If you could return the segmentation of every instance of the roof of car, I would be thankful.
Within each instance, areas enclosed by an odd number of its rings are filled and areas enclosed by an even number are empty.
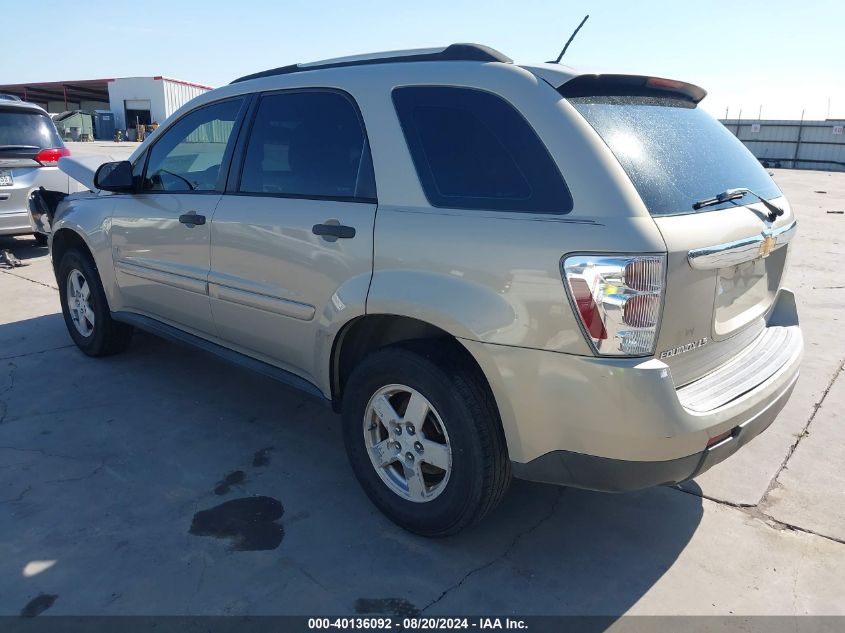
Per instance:
[[[47,112],[40,106],[36,104],[24,101],[10,100],[2,100],[0,103],[0,107],[6,110],[13,109],[36,111],[40,113],[47,114]]]
[[[483,45],[471,43],[457,43],[442,47],[400,50],[370,53],[336,58],[312,62],[298,63],[262,71],[241,77],[230,83],[235,83],[265,77],[331,68],[394,63],[402,63],[426,61],[469,61],[513,63],[511,59],[493,48]]]
[[[306,72],[341,68],[421,62],[473,62],[516,66],[512,59],[495,49],[484,45],[471,43],[458,43],[440,47],[379,52],[335,58],[312,62],[292,64],[247,75],[234,80],[230,85],[264,78],[285,76]],[[549,62],[536,64],[518,64],[520,68],[527,70],[559,90],[573,79],[578,78],[577,82],[570,83],[574,94],[566,96],[580,96],[581,92],[600,94],[610,86],[617,90],[622,87],[621,95],[631,90],[642,91],[644,86],[650,91],[660,94],[672,93],[697,104],[707,93],[697,86],[683,82],[640,75],[612,73],[587,69],[578,69],[556,63]]]

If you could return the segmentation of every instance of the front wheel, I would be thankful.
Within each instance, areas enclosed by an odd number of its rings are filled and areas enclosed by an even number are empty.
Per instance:
[[[92,356],[103,356],[117,353],[126,349],[131,341],[132,327],[113,320],[96,267],[88,254],[75,248],[65,253],[60,262],[58,279],[63,316],[69,333],[76,344],[85,354]]]
[[[368,357],[354,370],[346,386],[343,402],[343,425],[346,450],[355,475],[371,500],[390,519],[405,529],[426,536],[445,536],[453,534],[478,521],[495,508],[504,496],[511,478],[510,464],[498,412],[483,377],[461,357],[430,346],[426,349],[387,348]]]

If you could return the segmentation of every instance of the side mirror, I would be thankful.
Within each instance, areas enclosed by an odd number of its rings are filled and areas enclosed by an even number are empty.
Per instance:
[[[120,161],[116,162],[108,162],[101,165],[95,173],[94,180],[95,189],[103,190],[118,193],[133,193],[135,189],[134,181],[132,171],[132,164],[128,161]]]

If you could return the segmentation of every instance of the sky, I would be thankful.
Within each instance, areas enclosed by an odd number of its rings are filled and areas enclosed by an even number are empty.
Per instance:
[[[456,42],[476,42],[494,47],[520,63],[554,60],[568,37],[586,13],[591,16],[563,58],[569,65],[667,77],[697,83],[710,93],[701,105],[717,117],[779,119],[804,119],[845,118],[845,0],[693,1],[512,1],[481,0],[371,1],[310,0],[263,2],[252,0],[147,0],[129,5],[114,1],[0,0],[3,18],[3,60],[0,84],[44,81],[161,75],[219,87],[242,75],[282,65],[374,51],[438,46]]]

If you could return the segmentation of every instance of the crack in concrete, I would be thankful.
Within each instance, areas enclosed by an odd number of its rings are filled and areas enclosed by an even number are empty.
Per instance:
[[[25,452],[38,453],[46,457],[50,457],[78,461],[92,461],[82,457],[46,452],[44,449],[32,448],[27,448],[11,446],[3,446],[0,446],[0,450],[7,450],[19,452]]]
[[[71,477],[44,481],[43,484],[76,482],[89,479],[97,474],[105,468],[107,464],[107,460],[102,460],[100,464],[89,473],[79,477]],[[0,505],[17,503],[21,502],[26,495],[33,490],[32,485],[28,485],[17,497],[3,500],[0,500]],[[26,451],[37,452],[48,455],[42,451],[38,450],[24,449],[11,449],[14,450],[22,450]],[[64,456],[57,457],[65,457],[69,459],[77,459]],[[0,447],[1,448],[10,448],[8,447]],[[55,455],[50,455],[55,457]]]
[[[783,522],[763,512],[758,505],[753,505],[736,503],[712,497],[685,489],[679,486],[673,486],[674,489],[685,494],[710,501],[719,505],[728,507],[739,511],[749,517],[762,522],[771,528],[780,531],[792,531],[804,533],[815,536],[841,544],[845,544],[844,540],[795,525]]]
[[[763,505],[770,492],[778,485],[778,479],[783,470],[787,467],[788,462],[800,443],[809,433],[809,428],[837,379],[845,370],[845,359],[839,365],[836,371],[823,392],[820,398],[813,406],[813,410],[801,430],[796,436],[795,442],[791,445],[776,472],[771,479],[762,497],[754,504],[740,504],[707,495],[702,492],[697,492],[686,489],[679,485],[672,488],[685,493],[707,499],[719,504],[737,508],[750,508]]]
[[[810,425],[812,423],[831,389],[836,381],[845,369],[845,359],[844,359],[825,388],[818,402],[814,404],[813,410],[806,423],[789,449],[785,457],[780,466],[771,480],[765,492],[756,505],[758,506],[764,504],[769,494],[778,484],[777,480],[800,443],[802,439],[807,436]]]
[[[756,504],[747,504],[737,503],[707,495],[702,492],[697,492],[683,488],[679,485],[671,487],[676,490],[689,495],[705,499],[717,504],[735,509],[750,517],[762,522],[770,528],[781,531],[788,530],[813,535],[840,544],[845,544],[845,540],[818,532],[796,525],[783,522],[766,513],[761,509],[771,491],[779,485],[778,479],[803,438],[808,435],[809,428],[834,384],[845,369],[845,360],[843,360],[824,390],[819,400],[814,404],[812,412],[795,441],[790,447],[784,459],[769,484],[764,494]]]
[[[7,274],[13,277],[39,285],[50,289],[58,292],[58,287],[54,286],[32,279],[20,275],[14,274],[12,271],[0,269],[0,272]]]
[[[29,356],[47,353],[50,352],[70,348],[76,346],[73,344],[66,345],[32,352],[28,352],[9,356],[1,357],[0,356],[0,360],[12,360]]]
[[[33,489],[29,484],[17,497],[3,500],[0,500],[0,505],[5,504],[9,504],[21,502],[25,496]]]
[[[522,539],[532,533],[553,517],[557,510],[560,501],[566,488],[560,487],[557,492],[557,496],[551,505],[550,510],[536,522],[525,530],[517,534],[502,553],[489,561],[468,571],[459,580],[448,587],[436,598],[420,609],[420,615],[442,600],[450,593],[459,588],[472,576],[507,558]]]
[[[89,474],[78,477],[73,477],[50,480],[47,480],[43,483],[47,484],[54,483],[63,483],[83,481],[89,479],[94,476],[106,467],[106,460],[102,460],[100,464]]]
[[[748,504],[738,503],[710,496],[702,492],[698,492],[684,488],[679,484],[670,487],[676,490],[692,496],[704,499],[722,505],[738,509],[744,509],[756,507],[756,504]]]
[[[8,410],[8,403],[6,399],[6,394],[12,391],[15,385],[15,373],[19,367],[13,362],[9,362],[8,365],[10,367],[8,376],[9,384],[0,391],[0,424],[4,423],[6,419]]]
[[[756,507],[745,509],[745,513],[754,518],[763,522],[771,528],[780,531],[790,531],[804,533],[828,540],[840,544],[845,545],[845,540],[818,532],[799,526],[781,521],[772,517]]]

